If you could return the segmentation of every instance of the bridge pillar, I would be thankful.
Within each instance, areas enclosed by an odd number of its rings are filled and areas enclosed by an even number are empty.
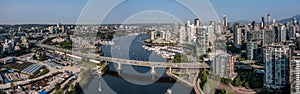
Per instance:
[[[151,74],[156,74],[155,67],[151,67]]]
[[[169,71],[170,75],[172,72],[172,68],[170,66]]]
[[[122,70],[122,67],[121,63],[118,63],[118,67],[117,70],[120,71]]]

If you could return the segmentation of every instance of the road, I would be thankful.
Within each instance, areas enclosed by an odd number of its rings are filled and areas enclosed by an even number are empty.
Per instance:
[[[132,60],[116,58],[100,56],[96,54],[88,53],[90,54],[84,53],[82,53],[68,50],[47,45],[43,44],[40,44],[36,45],[42,48],[45,48],[49,50],[59,51],[64,53],[73,55],[90,59],[92,59],[100,61],[104,60],[105,61],[109,61],[115,63],[117,62],[118,63],[129,65],[139,66],[150,67],[168,68],[209,68],[209,66],[205,63],[196,62],[186,63],[176,63],[158,62],[144,61]]]

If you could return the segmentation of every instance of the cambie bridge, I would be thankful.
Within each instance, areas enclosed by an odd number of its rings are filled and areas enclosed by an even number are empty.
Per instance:
[[[108,61],[113,63],[117,63],[118,64],[118,68],[116,69],[121,70],[122,68],[122,64],[137,66],[147,67],[151,67],[154,71],[154,68],[177,68],[194,69],[205,68],[209,68],[209,66],[205,63],[196,62],[188,63],[176,63],[160,62],[144,61],[132,60],[124,59],[109,57],[100,56],[96,54],[88,53],[90,54],[78,52],[55,47],[53,46],[42,44],[41,43],[36,45],[39,47],[44,48],[48,50],[52,50],[61,52],[67,55],[67,54],[75,57],[79,57],[82,59],[90,60],[103,61]]]

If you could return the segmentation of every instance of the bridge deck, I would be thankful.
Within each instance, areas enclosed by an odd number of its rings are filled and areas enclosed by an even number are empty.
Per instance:
[[[209,66],[205,63],[193,62],[195,63],[174,63],[162,62],[158,62],[144,61],[132,60],[116,58],[100,56],[96,54],[91,54],[83,53],[67,50],[60,48],[55,47],[43,44],[38,44],[37,46],[48,49],[63,52],[69,54],[90,59],[99,60],[99,61],[102,60],[111,62],[124,64],[138,66],[153,67],[170,68],[209,68]]]

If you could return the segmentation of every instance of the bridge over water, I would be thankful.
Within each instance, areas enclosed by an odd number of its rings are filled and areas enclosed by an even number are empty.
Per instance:
[[[59,51],[60,52],[64,52],[65,54],[69,54],[80,57],[84,58],[97,60],[100,61],[102,60],[120,64],[132,65],[137,66],[151,67],[160,68],[209,68],[209,66],[205,63],[194,62],[192,63],[175,63],[161,62],[145,61],[131,60],[118,58],[108,57],[100,56],[96,54],[90,54],[78,52],[55,47],[53,46],[42,44],[38,44],[37,46],[51,50]]]

